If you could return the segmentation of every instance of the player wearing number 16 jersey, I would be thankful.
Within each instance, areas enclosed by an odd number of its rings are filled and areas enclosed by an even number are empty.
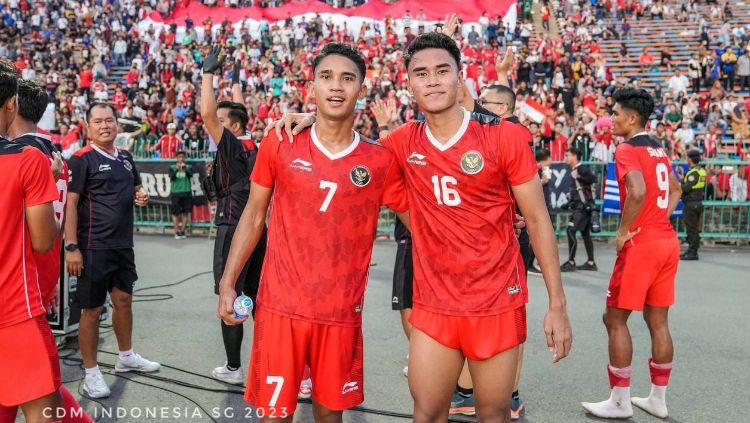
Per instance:
[[[570,348],[570,332],[560,274],[556,242],[545,204],[534,158],[528,146],[529,132],[518,124],[471,114],[457,103],[457,94],[463,83],[459,74],[460,52],[452,38],[440,33],[428,33],[416,38],[404,54],[410,90],[425,116],[425,123],[410,122],[397,129],[381,142],[393,153],[405,176],[414,246],[414,291],[409,362],[409,386],[414,399],[414,422],[445,421],[460,370],[466,357],[475,387],[477,414],[485,421],[507,421],[510,416],[510,400],[517,366],[518,345],[526,339],[525,303],[527,298],[523,262],[513,228],[516,200],[524,215],[540,262],[550,298],[550,308],[544,322],[548,345],[556,348],[556,361],[566,356]]]
[[[674,302],[674,282],[679,261],[679,242],[669,219],[676,206],[681,194],[680,184],[676,180],[666,153],[645,131],[645,124],[654,109],[654,99],[644,90],[625,88],[614,93],[615,105],[612,112],[613,134],[626,137],[627,141],[618,145],[615,155],[617,179],[621,201],[622,213],[617,239],[617,257],[607,293],[607,306],[604,319],[609,337],[609,363],[607,367],[611,389],[610,399],[597,403],[582,403],[585,410],[596,416],[606,418],[628,418],[633,415],[630,394],[630,382],[632,354],[632,342],[626,322],[632,311],[643,311],[651,335],[653,356],[649,361],[652,384],[651,394],[646,398],[631,398],[633,404],[660,418],[667,417],[665,394],[672,366],[673,347],[668,325],[668,309]]]
[[[256,244],[271,202],[267,249],[257,302],[251,362],[245,399],[258,409],[258,414],[267,418],[288,418],[293,414],[305,364],[309,364],[313,385],[313,410],[317,421],[341,421],[341,411],[363,402],[363,345],[361,324],[364,294],[381,203],[401,212],[406,210],[406,200],[399,169],[392,156],[383,146],[365,139],[352,130],[357,97],[364,94],[363,77],[366,65],[358,53],[349,46],[333,43],[327,45],[315,60],[313,85],[319,117],[316,124],[295,137],[295,143],[282,142],[272,133],[262,141],[251,180],[250,197],[240,220],[220,285],[219,315],[228,324],[240,323],[232,314],[235,275]]]

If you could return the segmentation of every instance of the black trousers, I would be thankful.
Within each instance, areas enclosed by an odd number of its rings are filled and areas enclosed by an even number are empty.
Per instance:
[[[683,214],[683,220],[685,224],[689,249],[691,252],[697,252],[700,246],[700,234],[701,220],[703,208],[702,202],[698,201],[688,201],[684,203]]]

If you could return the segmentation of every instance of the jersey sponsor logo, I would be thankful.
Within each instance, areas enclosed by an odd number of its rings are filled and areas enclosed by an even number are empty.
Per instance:
[[[460,165],[463,171],[469,175],[473,175],[479,173],[483,168],[484,164],[484,160],[480,153],[476,151],[472,150],[465,153],[464,154],[461,159]]]
[[[409,163],[417,165],[426,166],[427,162],[425,161],[426,157],[425,155],[420,154],[415,151],[411,153],[411,154],[407,159],[407,163]]]
[[[99,166],[98,171],[102,172],[103,171],[109,171],[111,170],[111,166],[108,164],[102,164],[100,165]]]
[[[357,165],[351,170],[350,175],[351,180],[354,185],[359,187],[363,187],[369,184],[371,179],[371,175],[369,170],[366,166],[362,165]]]
[[[357,381],[355,381],[345,382],[342,388],[342,395],[347,393],[354,392],[359,390],[359,386]]]
[[[608,290],[607,291],[606,297],[609,298],[612,296],[611,292],[612,291]]]
[[[515,284],[515,285],[508,287],[507,291],[509,295],[514,295],[519,293],[521,289],[520,285],[519,284]]]
[[[133,168],[133,166],[129,161],[125,160],[124,162],[123,160],[123,165],[127,170],[132,172]],[[184,175],[183,176],[184,178]]]
[[[360,313],[362,310],[362,306],[360,305],[356,305],[354,309],[355,314],[356,313]]]
[[[292,161],[290,166],[291,168],[303,170],[308,172],[312,172],[312,163],[303,160],[299,158],[298,158],[293,161]]]
[[[397,304],[399,302],[399,298],[396,296],[395,295],[392,299],[392,302],[393,304]]]

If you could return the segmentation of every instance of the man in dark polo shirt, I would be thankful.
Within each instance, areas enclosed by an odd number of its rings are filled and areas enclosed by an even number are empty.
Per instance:
[[[79,327],[79,344],[85,371],[83,390],[91,398],[102,398],[110,395],[110,391],[97,365],[98,330],[99,318],[108,292],[113,306],[113,326],[118,341],[119,355],[115,365],[115,372],[151,372],[159,370],[160,364],[147,360],[132,351],[132,291],[137,278],[133,247],[133,204],[144,207],[150,198],[141,185],[141,179],[130,154],[113,146],[118,129],[116,110],[111,104],[95,103],[87,110],[86,119],[90,144],[76,152],[68,162],[71,174],[68,187],[65,229],[65,257],[69,274],[78,277],[76,300],[82,309]]]
[[[214,249],[214,293],[218,295],[218,286],[223,274],[236,226],[248,200],[250,187],[249,180],[256,158],[257,148],[251,138],[245,134],[249,118],[244,105],[229,101],[216,102],[213,86],[214,75],[222,76],[223,59],[219,48],[214,48],[206,57],[203,64],[203,78],[201,88],[200,110],[204,125],[207,131],[217,144],[217,151],[210,180],[216,188],[217,198],[217,207],[216,216],[217,234]],[[245,384],[245,377],[241,369],[241,347],[243,336],[243,325],[228,326],[222,320],[221,327],[223,340],[227,357],[225,365],[213,369],[212,376],[218,380],[234,384]],[[264,230],[253,254],[244,267],[236,283],[237,295],[244,294],[256,300],[266,245],[266,231]]]

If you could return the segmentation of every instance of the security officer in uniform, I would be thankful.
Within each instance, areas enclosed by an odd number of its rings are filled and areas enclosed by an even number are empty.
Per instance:
[[[700,245],[700,230],[701,218],[703,207],[702,203],[706,181],[706,170],[699,165],[701,158],[701,153],[697,150],[692,150],[688,152],[688,162],[690,166],[690,170],[683,176],[682,185],[682,199],[684,204],[683,213],[683,218],[685,225],[687,234],[688,250],[681,255],[681,260],[698,260],[698,249]]]

